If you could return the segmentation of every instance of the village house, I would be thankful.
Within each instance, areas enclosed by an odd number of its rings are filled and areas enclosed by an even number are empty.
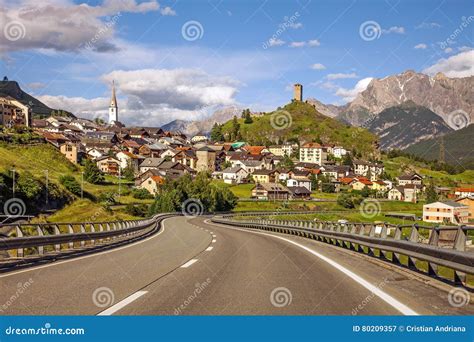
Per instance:
[[[123,170],[129,166],[130,166],[134,172],[134,173],[138,173],[139,171],[139,166],[140,164],[145,158],[141,156],[131,153],[128,151],[121,151],[116,154],[116,158],[120,161],[120,166]]]
[[[334,146],[332,149],[332,155],[333,153],[334,157],[339,158],[339,159],[343,157],[347,154],[347,150],[344,147],[340,146]]]
[[[298,148],[298,144],[292,143],[294,144],[288,143],[285,144],[269,146],[268,150],[269,152],[276,156],[280,156],[282,157],[286,155],[287,156],[291,156],[296,152]]]
[[[382,163],[368,162],[360,160],[354,160],[353,162],[354,174],[362,176],[367,177],[372,181],[373,181],[377,180],[384,171],[384,167]]]
[[[248,172],[244,169],[238,166],[236,167],[231,167],[227,168],[222,171],[222,178],[226,184],[242,184],[248,175]]]
[[[474,197],[470,196],[472,197],[463,197],[456,199],[455,203],[456,202],[462,204],[468,207],[469,214],[468,216],[468,220],[473,220],[474,218]]]
[[[311,198],[311,191],[306,188],[307,187],[293,186],[289,186],[286,188],[288,188],[290,195],[290,199],[295,200],[306,200]]]
[[[71,143],[68,142],[61,145],[60,146],[60,151],[68,160],[74,164],[78,164],[81,160],[84,155],[84,152],[80,145]]]
[[[142,178],[137,187],[141,189],[146,189],[149,193],[153,195],[157,195],[159,192],[160,186],[164,184],[164,178],[162,177],[163,176],[150,174],[146,177]]]
[[[140,174],[152,169],[158,169],[159,166],[164,162],[165,162],[165,159],[161,158],[147,158],[143,160],[139,166],[139,170]]]
[[[454,193],[456,197],[473,197],[474,199],[474,187],[458,187],[460,188],[455,188]]]
[[[464,224],[468,223],[469,211],[469,207],[462,203],[451,201],[445,201],[443,202],[436,202],[428,204],[423,205],[423,221],[428,222],[441,223]]]
[[[299,160],[303,162],[315,163],[319,165],[323,165],[327,160],[327,148],[324,147],[317,143],[307,143],[300,147],[300,151]]]
[[[287,187],[303,187],[307,189],[307,190],[311,192],[312,190],[312,182],[307,178],[290,178],[292,179],[288,179],[286,182]]]
[[[110,156],[105,156],[96,159],[96,164],[100,171],[106,174],[112,175],[116,176],[119,175],[120,164],[120,160],[114,157]]]
[[[406,174],[398,177],[397,179],[398,181],[398,185],[403,186],[410,184],[413,184],[419,186],[417,187],[421,187],[422,185],[423,177],[417,173],[409,173],[411,174]]]
[[[260,170],[256,170],[252,173],[252,177],[255,182],[258,183],[268,183],[275,182],[277,174],[276,170],[268,170],[262,169]]]
[[[216,151],[206,146],[204,146],[196,150],[196,158],[197,156],[196,169],[198,171],[210,171],[212,172],[216,170]]]
[[[252,198],[263,200],[289,200],[289,190],[284,186],[278,183],[258,183],[253,187],[252,192]]]

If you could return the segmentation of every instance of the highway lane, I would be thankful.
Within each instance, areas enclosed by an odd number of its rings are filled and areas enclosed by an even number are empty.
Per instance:
[[[300,314],[385,315],[415,312],[421,314],[473,314],[472,306],[456,308],[449,305],[446,293],[405,274],[375,264],[368,259],[312,240],[285,235],[252,232],[211,224],[203,218],[188,219],[183,216],[165,220],[165,229],[159,234],[133,245],[81,259],[76,259],[42,268],[21,271],[17,273],[0,275],[0,314],[108,314],[131,315],[268,314],[273,315]],[[103,307],[97,306],[92,299],[95,290],[105,288],[113,292],[114,301]],[[8,302],[18,284],[26,283],[30,277],[33,284],[6,307],[1,305]],[[376,288],[377,295],[363,285],[363,281]],[[356,277],[344,273],[344,269],[352,271]]]

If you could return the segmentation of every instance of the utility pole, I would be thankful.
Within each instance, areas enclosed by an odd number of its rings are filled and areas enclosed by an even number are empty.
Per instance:
[[[49,201],[49,170],[44,170],[46,177],[46,197],[45,201],[47,205]]]
[[[84,176],[84,172],[81,172],[81,199],[83,199],[83,190]]]
[[[118,192],[119,194],[118,199],[119,197],[119,201],[120,203],[121,193],[121,168],[119,165],[119,187]]]
[[[13,197],[15,197],[15,186],[16,188],[15,179],[16,171],[13,167],[12,171],[12,175],[13,185],[12,187]]]

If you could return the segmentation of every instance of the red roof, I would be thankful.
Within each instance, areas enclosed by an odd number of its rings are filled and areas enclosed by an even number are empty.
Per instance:
[[[267,147],[264,146],[246,146],[243,148],[251,154],[254,155],[260,155],[262,151]]]
[[[343,177],[343,178],[338,179],[338,181],[344,184],[350,184],[353,180],[354,182],[354,178],[347,177]]]
[[[456,188],[455,191],[460,192],[474,192],[474,187],[470,188],[472,187],[459,187],[461,188]]]

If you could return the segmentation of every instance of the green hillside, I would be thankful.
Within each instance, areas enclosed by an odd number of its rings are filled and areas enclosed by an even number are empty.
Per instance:
[[[241,139],[253,145],[270,145],[289,141],[329,143],[341,145],[349,149],[354,149],[366,156],[370,156],[374,151],[374,147],[377,137],[365,129],[348,126],[336,120],[319,113],[313,106],[307,103],[294,101],[288,104],[279,110],[262,115],[252,117],[252,123],[245,123],[245,119],[239,118],[238,120],[240,127],[239,134],[235,135],[235,128],[232,120],[225,123],[222,128],[223,135],[228,141]]]
[[[445,162],[454,165],[461,165],[467,169],[474,169],[474,150],[472,146],[474,139],[474,123],[464,128],[445,135],[441,139],[440,137],[420,142],[408,147],[405,152],[421,157],[427,160],[439,160],[440,156],[440,146],[443,139],[444,142],[444,148]]]

